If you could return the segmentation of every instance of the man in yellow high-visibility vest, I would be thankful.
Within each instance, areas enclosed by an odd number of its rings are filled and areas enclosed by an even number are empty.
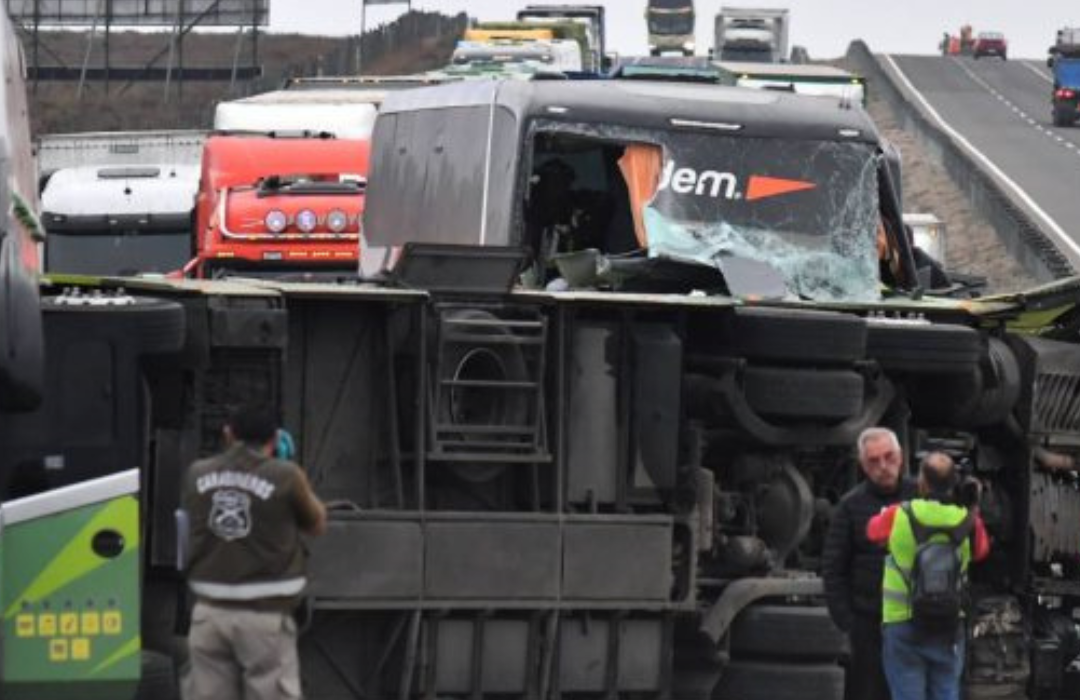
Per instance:
[[[967,508],[954,502],[958,484],[958,475],[952,459],[946,453],[932,452],[921,461],[918,486],[920,497],[909,502],[892,506],[870,520],[867,526],[867,539],[889,547],[883,581],[883,663],[893,700],[959,700],[964,654],[964,638],[957,608],[956,617],[944,628],[929,628],[927,621],[919,618],[919,587],[924,580],[918,568],[929,565],[921,555],[928,543],[938,546],[938,552],[950,552],[959,558],[958,587],[966,586],[966,573],[970,561],[980,561],[988,555],[990,546],[985,528],[977,512],[970,515]]]

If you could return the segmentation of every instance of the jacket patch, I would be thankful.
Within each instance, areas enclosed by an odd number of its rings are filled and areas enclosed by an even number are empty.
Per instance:
[[[215,492],[212,496],[212,505],[209,517],[208,528],[218,537],[227,541],[232,541],[245,538],[250,534],[252,527],[251,500],[248,494],[238,490],[226,489]]]

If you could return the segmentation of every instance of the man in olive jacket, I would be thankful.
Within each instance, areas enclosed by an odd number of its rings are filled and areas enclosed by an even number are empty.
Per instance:
[[[857,440],[859,464],[866,479],[842,497],[834,510],[825,544],[823,573],[828,610],[835,624],[849,636],[850,660],[846,675],[845,700],[890,700],[890,695],[881,660],[882,638],[881,634],[882,580],[885,553],[880,546],[870,542],[866,535],[867,522],[885,508],[916,496],[916,485],[906,475],[904,455],[895,433],[887,428],[876,427],[862,431]]]
[[[296,644],[298,631],[291,614],[306,584],[306,554],[300,534],[319,535],[326,529],[326,508],[313,492],[304,471],[295,463],[274,457],[279,432],[276,412],[268,406],[250,405],[234,410],[224,431],[228,447],[219,455],[193,463],[183,483],[183,505],[190,523],[190,550],[187,565],[188,585],[196,597],[189,637],[191,672],[185,680],[186,700],[300,700],[301,692]]]

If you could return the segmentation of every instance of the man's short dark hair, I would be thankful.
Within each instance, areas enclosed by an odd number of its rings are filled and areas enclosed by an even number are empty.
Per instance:
[[[930,452],[922,459],[920,467],[920,475],[924,481],[931,496],[941,500],[951,498],[957,483],[957,473],[954,462],[950,456],[941,452]]]
[[[262,403],[248,403],[237,406],[231,410],[228,419],[228,424],[234,439],[253,446],[263,445],[275,437],[279,424],[277,411],[271,405]]]

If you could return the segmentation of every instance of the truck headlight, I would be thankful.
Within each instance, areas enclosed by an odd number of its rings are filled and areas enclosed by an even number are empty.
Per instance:
[[[311,233],[316,227],[318,222],[316,213],[309,209],[299,211],[296,217],[296,224],[298,229],[304,233]]]
[[[348,219],[347,214],[343,211],[335,208],[328,213],[326,221],[327,228],[334,233],[339,233],[345,230],[348,223]]]
[[[695,51],[695,43],[691,41],[683,43],[682,47],[684,51],[691,52]]]
[[[264,223],[268,231],[275,234],[278,234],[284,231],[287,225],[288,221],[287,217],[284,212],[275,209],[268,212],[264,219]]]

